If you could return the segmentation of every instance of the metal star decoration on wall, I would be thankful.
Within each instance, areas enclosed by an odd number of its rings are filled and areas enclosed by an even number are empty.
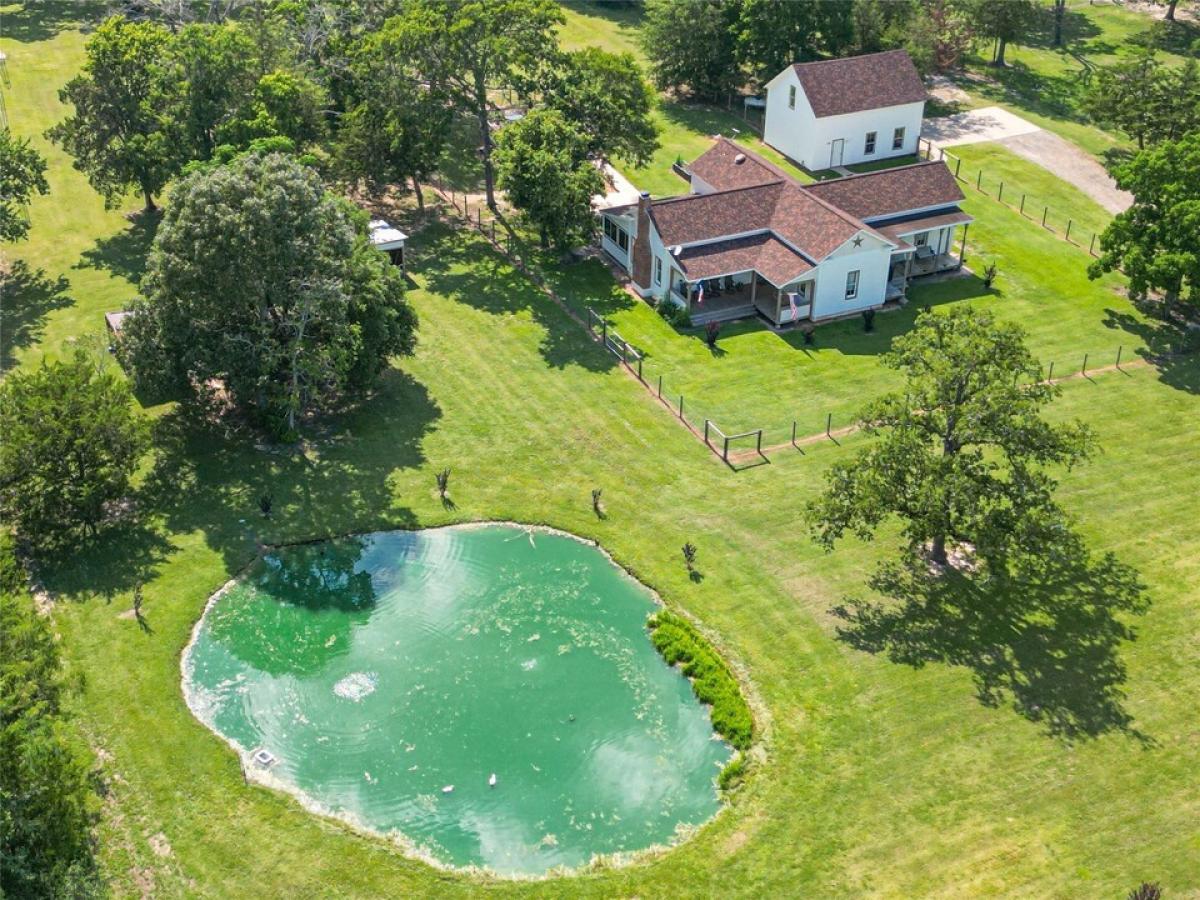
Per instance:
[[[863,240],[862,236],[858,235],[853,239],[853,243],[855,247],[861,247]]]

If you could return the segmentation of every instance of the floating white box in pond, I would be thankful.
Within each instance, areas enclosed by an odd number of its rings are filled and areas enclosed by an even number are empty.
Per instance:
[[[270,767],[277,759],[271,752],[264,748],[260,748],[252,754],[252,760],[258,765],[264,768]]]

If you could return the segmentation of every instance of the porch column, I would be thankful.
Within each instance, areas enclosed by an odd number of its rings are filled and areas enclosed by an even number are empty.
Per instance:
[[[910,279],[913,258],[914,258],[915,251],[910,251],[905,258],[904,279],[905,286],[907,287]]]
[[[777,288],[777,301],[775,315],[775,324],[781,324],[782,296],[783,290],[782,288]]]
[[[963,265],[965,254],[966,239],[970,223],[964,223],[963,229],[963,233],[960,246],[960,250],[958,264],[960,269]]]

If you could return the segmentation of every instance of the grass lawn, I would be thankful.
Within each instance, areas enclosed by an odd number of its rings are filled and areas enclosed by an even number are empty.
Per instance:
[[[1112,149],[1128,149],[1131,145],[1123,136],[1102,130],[1087,122],[1079,106],[1091,72],[1135,53],[1148,42],[1156,20],[1145,14],[1111,4],[1070,4],[1064,23],[1065,48],[1053,48],[1048,8],[1028,43],[1009,47],[1006,54],[1007,67],[999,70],[989,65],[990,44],[967,61],[972,71],[986,80],[960,82],[973,96],[971,105],[998,104],[1071,141],[1099,158]],[[1165,46],[1160,45],[1159,56],[1171,65],[1181,64],[1200,38],[1200,26],[1181,20],[1168,29]]]
[[[989,142],[956,146],[947,151],[947,163],[953,169],[958,168],[964,193],[978,197],[977,190],[1020,210],[1021,196],[1025,195],[1024,214],[1040,225],[1044,211],[1049,210],[1046,216],[1046,226],[1062,236],[1071,222],[1071,239],[1088,248],[1092,234],[1099,234],[1112,219],[1112,215],[1077,187],[1056,177],[1046,169],[1021,157],[999,144]],[[959,167],[953,157],[961,159],[963,163]]]
[[[828,415],[843,426],[878,388],[895,383],[877,359],[895,336],[907,330],[919,309],[964,301],[994,310],[998,316],[1018,320],[1026,330],[1031,348],[1047,367],[1052,361],[1059,373],[1081,366],[1085,352],[1092,366],[1112,363],[1121,344],[1126,359],[1150,346],[1160,351],[1162,339],[1119,291],[1121,279],[1109,276],[1093,283],[1086,278],[1087,254],[1009,208],[965,185],[965,208],[976,218],[968,233],[967,265],[978,271],[995,261],[1000,274],[990,293],[976,276],[913,283],[907,308],[876,316],[874,333],[865,334],[859,318],[818,327],[814,346],[805,345],[799,332],[773,333],[755,321],[726,326],[715,354],[704,343],[701,331],[680,332],[665,323],[652,309],[615,287],[606,267],[596,261],[567,267],[545,265],[545,272],[558,291],[581,309],[589,305],[604,313],[622,337],[645,354],[644,375],[653,384],[662,375],[665,393],[675,400],[682,394],[688,419],[701,425],[707,417],[728,433],[764,428],[768,445],[788,440],[794,420],[801,435],[823,430]],[[1103,211],[1081,192],[1004,150],[976,144],[971,158],[983,161],[990,176],[996,170],[1024,184],[1035,185],[1038,195],[1090,226],[1099,226]]]
[[[801,514],[828,464],[862,445],[856,437],[734,475],[705,452],[554,305],[478,238],[433,223],[414,235],[411,299],[422,321],[418,353],[388,372],[377,395],[298,450],[261,449],[252,435],[201,428],[169,408],[156,421],[156,447],[138,491],[144,522],[82,544],[43,573],[60,600],[54,614],[68,663],[83,687],[77,704],[108,790],[99,832],[101,862],[117,896],[680,896],[1119,896],[1143,879],[1158,880],[1171,897],[1200,892],[1200,745],[1195,738],[1195,694],[1200,688],[1200,543],[1189,498],[1200,493],[1195,423],[1200,412],[1200,362],[1193,358],[1070,382],[1053,414],[1086,419],[1097,431],[1102,453],[1064,477],[1061,498],[1095,552],[1112,551],[1141,572],[1148,606],[1137,615],[1104,565],[1078,562],[1019,597],[968,593],[927,606],[912,624],[883,616],[871,632],[832,611],[867,594],[864,577],[892,549],[895,533],[825,555],[807,537]],[[559,882],[488,884],[408,860],[392,847],[311,815],[287,797],[246,785],[227,746],[190,716],[180,693],[180,654],[208,595],[253,558],[255,539],[282,541],[379,528],[428,526],[474,518],[545,522],[598,540],[673,606],[697,614],[749,681],[765,735],[751,776],[724,813],[679,849],[645,864]],[[99,324],[99,314],[129,297],[142,256],[121,213],[107,212],[60,155],[53,154],[50,195],[33,208],[33,239],[6,252],[64,288],[55,306],[27,286],[4,293],[5,322],[31,322],[8,351],[20,366]],[[984,197],[968,199],[981,251],[1002,260],[997,295],[976,300],[1021,317],[1039,354],[1161,340],[1105,283],[1087,283],[1078,272],[1083,255]],[[630,339],[642,327],[656,361],[678,354],[681,371],[730,373],[781,345],[756,388],[809,364],[812,406],[850,403],[883,384],[873,359],[899,316],[880,316],[878,345],[850,326],[821,338],[813,358],[764,332],[727,337],[724,358],[695,357],[700,341],[656,330],[661,321],[582,265],[562,268],[556,285],[574,298],[605,302]],[[32,15],[7,11],[3,43],[15,89],[6,97],[17,134],[36,134],[59,115],[53,92],[78,63],[82,37],[69,22],[47,22],[56,6]],[[142,578],[148,631],[121,617]],[[440,505],[433,473],[452,467],[455,510]],[[690,580],[678,552],[685,540],[698,545],[701,580]],[[955,302],[964,282],[946,282],[928,302]],[[603,488],[608,519],[594,517],[588,491]],[[88,263],[90,250],[115,247],[103,268]],[[276,498],[271,521],[256,512],[263,492]]]

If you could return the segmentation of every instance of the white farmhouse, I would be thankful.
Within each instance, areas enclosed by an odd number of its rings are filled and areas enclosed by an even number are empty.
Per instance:
[[[636,293],[685,308],[694,324],[759,315],[773,325],[828,321],[902,300],[910,278],[961,267],[965,232],[956,251],[956,230],[972,220],[958,205],[965,197],[944,161],[929,161],[807,185],[740,145],[719,137],[711,148],[687,167],[691,193],[653,201],[646,193],[635,203],[602,210],[602,248],[628,275]]]
[[[764,132],[764,142],[811,171],[917,153],[926,91],[917,71],[906,51],[896,50],[847,58],[794,64],[768,82]]]

